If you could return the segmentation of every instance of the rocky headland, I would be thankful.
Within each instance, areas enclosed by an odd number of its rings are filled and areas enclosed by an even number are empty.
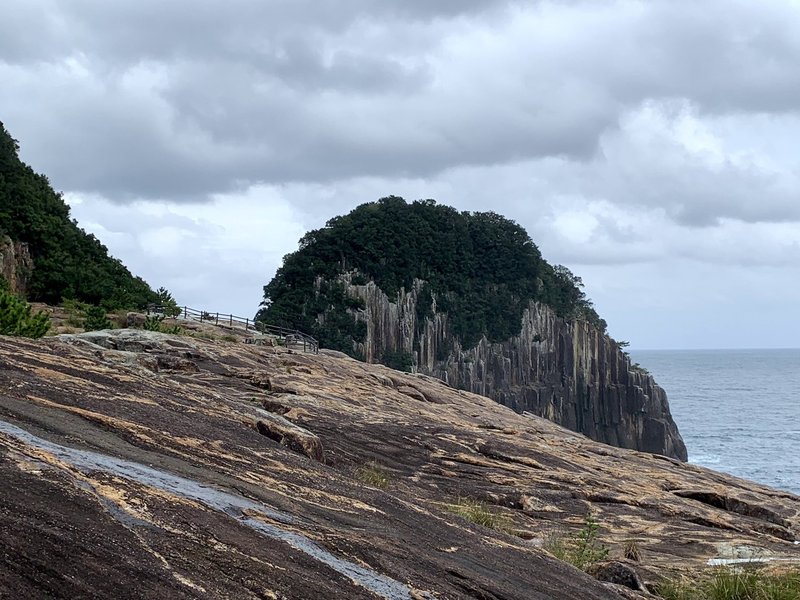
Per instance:
[[[432,376],[455,388],[481,394],[520,413],[531,412],[603,443],[687,460],[687,450],[671,415],[666,395],[645,369],[632,364],[622,345],[606,334],[606,325],[583,290],[583,281],[565,266],[548,264],[527,232],[515,222],[493,212],[463,212],[428,199],[411,202],[392,196],[356,207],[350,213],[330,219],[324,227],[308,232],[300,241],[298,250],[285,256],[281,267],[264,289],[263,303],[256,317],[260,322],[302,330],[318,338],[323,346],[374,363]]]
[[[605,445],[527,412],[520,414],[482,395],[449,387],[439,379],[359,362],[337,353],[303,354],[288,349],[123,329],[31,340],[0,338],[0,596],[12,598],[223,598],[584,599],[645,598],[659,578],[679,570],[704,568],[711,561],[756,556],[763,560],[798,561],[800,529],[799,497],[662,456]],[[568,539],[583,527],[591,514],[611,562],[596,566],[597,580],[550,556],[544,549],[553,538]],[[597,342],[581,341],[569,347],[579,368],[605,372],[621,365],[581,366],[609,359]],[[457,514],[464,503],[477,503],[494,518],[482,525]],[[558,331],[554,341],[586,334],[572,328]],[[560,329],[547,315],[528,317]]]
[[[350,296],[363,301],[365,309],[351,312],[367,327],[366,339],[356,347],[368,362],[376,362],[387,352],[403,352],[413,357],[415,371],[441,379],[453,387],[487,396],[518,412],[531,412],[598,441],[613,445],[687,460],[687,450],[671,415],[666,393],[643,368],[632,365],[630,358],[612,338],[584,319],[559,318],[549,306],[531,301],[523,314],[519,334],[505,341],[492,343],[484,335],[472,348],[463,348],[449,326],[447,313],[437,311],[435,298],[431,307],[418,305],[425,282],[417,280],[409,292],[402,288],[392,300],[373,282],[355,286],[351,273],[340,279]],[[418,315],[432,313],[421,319]]]

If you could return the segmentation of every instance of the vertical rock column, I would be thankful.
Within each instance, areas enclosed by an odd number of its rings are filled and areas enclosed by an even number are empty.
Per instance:
[[[355,317],[367,323],[367,340],[357,346],[368,362],[377,362],[385,351],[405,351],[413,355],[417,371],[443,380],[451,386],[487,396],[519,412],[527,411],[544,417],[598,441],[621,447],[661,454],[683,460],[687,459],[686,447],[671,416],[666,394],[648,373],[631,367],[630,359],[612,339],[585,321],[560,319],[548,306],[532,302],[524,312],[519,335],[501,342],[491,343],[484,337],[472,349],[464,349],[448,330],[447,314],[437,312],[417,324],[417,301],[424,282],[417,280],[409,291],[401,289],[392,301],[372,282],[365,285],[352,285],[346,275],[347,293],[364,301],[366,310],[354,312]]]

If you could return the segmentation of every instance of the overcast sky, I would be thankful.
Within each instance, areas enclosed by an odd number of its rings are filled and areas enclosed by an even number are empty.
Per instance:
[[[78,221],[154,287],[167,286],[183,305],[251,316],[283,255],[294,250],[303,232],[362,203],[393,194],[410,199],[429,198],[466,210],[495,210],[523,224],[550,262],[565,264],[582,277],[612,335],[641,348],[800,347],[800,195],[800,3],[792,0],[656,0],[645,2],[453,0],[69,0],[4,0],[0,28],[0,118],[22,146],[21,157],[63,191]]]

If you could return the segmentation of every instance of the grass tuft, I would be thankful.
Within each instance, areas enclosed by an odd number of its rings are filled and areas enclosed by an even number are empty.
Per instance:
[[[390,483],[390,478],[388,472],[376,462],[371,462],[356,469],[356,478],[364,484],[381,489],[386,489]]]
[[[766,571],[762,568],[720,568],[709,574],[693,579],[687,577],[663,583],[658,587],[657,594],[667,600],[800,600],[800,571],[779,573]]]
[[[641,552],[637,542],[634,540],[627,540],[624,545],[623,554],[626,559],[636,562],[641,562]]]
[[[510,524],[508,518],[500,514],[495,510],[484,502],[468,498],[459,498],[456,503],[446,505],[447,510],[475,524],[499,531],[504,531],[508,530]]]

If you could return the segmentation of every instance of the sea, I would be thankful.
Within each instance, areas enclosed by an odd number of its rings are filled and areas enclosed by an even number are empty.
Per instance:
[[[658,384],[666,390],[673,416],[688,448],[689,462],[755,481],[800,495],[800,349],[741,350],[649,350],[631,351],[632,360],[649,370]]]

